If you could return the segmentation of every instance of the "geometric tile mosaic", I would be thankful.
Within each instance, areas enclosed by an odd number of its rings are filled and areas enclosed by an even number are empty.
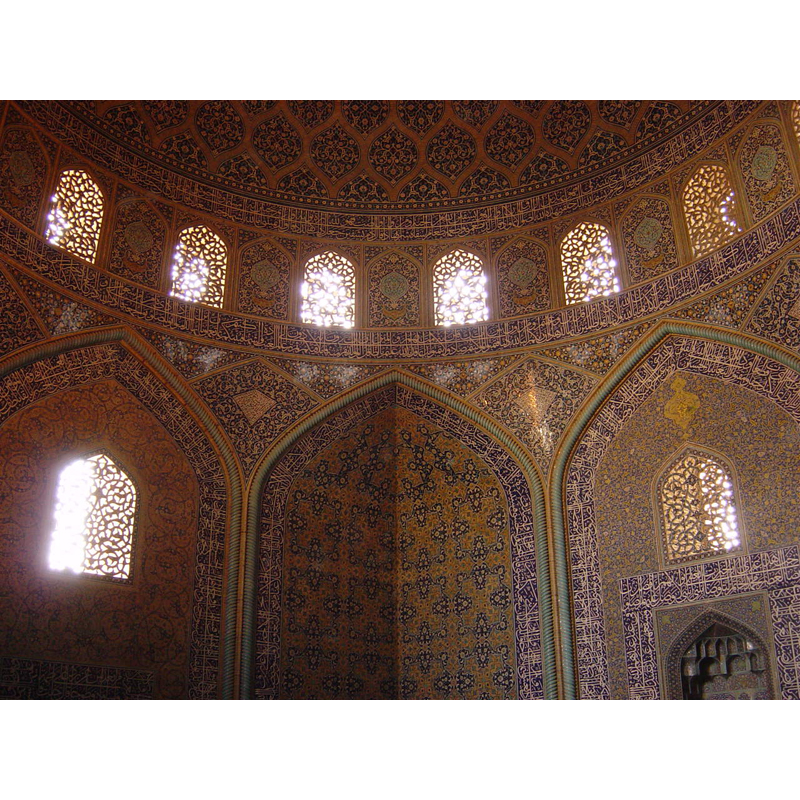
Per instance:
[[[357,400],[335,413],[311,430],[285,453],[274,467],[264,488],[261,519],[261,570],[259,574],[257,635],[256,640],[256,697],[277,697],[279,688],[281,578],[286,519],[286,501],[293,482],[313,456],[332,442],[343,439],[360,421],[370,419],[382,410],[396,404],[456,437],[490,467],[501,483],[508,502],[510,534],[517,676],[517,685],[520,698],[540,698],[543,694],[543,685],[533,515],[530,492],[523,474],[506,450],[480,429],[474,427],[453,412],[401,385],[391,385]]]
[[[115,319],[49,289],[15,269],[14,276],[35,308],[47,328],[53,336],[74,332],[78,330],[118,323]]]
[[[637,141],[636,152],[620,163],[604,166],[609,146],[593,137],[580,156],[575,148],[572,113],[554,105],[541,120],[546,138],[538,145],[561,152],[570,160],[591,158],[584,170],[604,167],[602,174],[578,181],[570,174],[531,174],[515,192],[525,191],[537,179],[556,183],[535,204],[517,196],[487,208],[437,211],[430,201],[441,201],[441,195],[427,196],[405,207],[407,214],[374,214],[371,220],[347,207],[340,212],[309,206],[301,192],[291,195],[298,208],[277,203],[274,190],[231,174],[221,181],[207,168],[210,162],[216,169],[219,158],[195,134],[197,123],[189,114],[170,122],[172,138],[159,153],[140,140],[133,146],[149,155],[126,168],[126,179],[164,193],[177,182],[180,186],[172,189],[172,198],[189,206],[203,196],[206,214],[244,224],[312,237],[332,236],[350,241],[368,235],[374,240],[453,239],[468,225],[474,230],[496,227],[517,228],[540,224],[570,208],[578,210],[627,191],[631,184],[644,185],[680,165],[690,153],[702,152],[755,111],[759,103],[747,101],[686,104],[681,108],[672,104],[671,109],[686,121],[675,131],[658,123],[645,126],[646,152]],[[127,134],[111,128],[85,107],[42,101],[28,101],[17,104],[25,113],[101,167],[118,171],[120,162],[129,162]],[[470,166],[470,180],[486,183],[487,189],[476,188],[484,196],[501,181],[487,182],[483,153],[478,157],[475,128],[467,130],[448,113],[445,125],[424,123],[415,128],[425,152],[419,152],[442,177],[454,178]],[[305,128],[311,138],[312,169],[332,174],[336,182],[365,159],[367,144],[353,128],[355,139],[341,127],[348,123],[338,107],[331,106],[329,128],[312,134],[322,122],[318,116]],[[280,170],[298,158],[301,150],[297,132],[287,123],[275,145],[281,150]],[[373,179],[365,184],[373,190],[353,194],[354,205],[374,207],[376,196],[383,202],[399,200],[392,185],[379,192]],[[498,140],[505,153],[501,156],[490,146],[491,153],[511,164],[529,151],[514,137]],[[178,180],[171,169],[177,158],[185,162],[186,173]],[[429,219],[415,220],[410,209],[430,208]],[[583,104],[580,123],[589,125],[589,109]],[[463,178],[452,184],[452,191],[463,190]],[[393,167],[411,168],[408,161],[396,162]],[[529,114],[517,105],[512,116]],[[604,125],[602,118],[594,117],[591,126]],[[665,118],[657,110],[655,116],[662,124]],[[264,160],[254,153],[251,160]],[[268,119],[255,128],[261,130]]]
[[[207,345],[200,344],[147,328],[140,328],[135,329],[173,366],[189,381],[211,371],[235,362],[247,359],[252,357],[248,353]]]
[[[274,322],[265,319],[240,316],[211,308],[193,306],[108,275],[97,281],[97,270],[59,250],[48,246],[6,217],[0,217],[0,250],[35,272],[96,304],[137,318],[149,324],[167,325],[175,331],[238,346],[243,342],[289,356],[334,358],[415,359],[424,360],[490,355],[501,349],[552,344],[567,337],[583,337],[635,321],[645,315],[668,313],[668,308],[715,288],[752,267],[764,263],[789,242],[800,236],[800,200],[796,200],[706,258],[610,297],[526,317],[469,326],[413,331],[406,330],[334,331]]]
[[[538,351],[541,355],[571,364],[596,373],[602,375],[609,371],[613,366],[644,333],[655,323],[642,323],[604,335],[561,346],[549,348]]]
[[[777,268],[777,263],[772,263],[751,273],[748,277],[726,289],[706,297],[691,306],[671,313],[671,317],[694,319],[723,327],[738,328],[750,310],[763,288]]]
[[[525,392],[515,397],[513,402],[535,423],[540,424],[543,420],[548,410],[557,396],[556,393],[539,387],[533,386],[529,392]]]
[[[197,517],[197,548],[204,556],[190,567],[193,577],[193,600],[187,685],[189,698],[211,698],[216,696],[219,676],[220,626],[222,607],[222,576],[228,500],[223,469],[211,443],[185,407],[156,375],[127,349],[114,343],[64,352],[20,368],[0,382],[0,422],[32,403],[84,384],[105,380],[115,380],[151,412],[185,453],[199,483],[200,501]]]
[[[759,304],[746,329],[751,332],[772,340],[782,345],[796,350],[800,350],[800,287],[800,257],[794,256],[789,258],[773,285]]]
[[[254,389],[234,396],[233,400],[239,407],[244,414],[251,426],[264,416],[277,403],[274,399],[266,395],[258,389]]]
[[[25,306],[17,293],[6,279],[2,272],[0,272],[0,307],[2,311],[0,318],[0,355],[4,354],[43,337],[31,314]]]
[[[368,366],[353,364],[332,364],[284,359],[270,358],[269,361],[292,376],[299,382],[324,399],[329,399],[347,390],[377,373],[386,369],[386,367]]]

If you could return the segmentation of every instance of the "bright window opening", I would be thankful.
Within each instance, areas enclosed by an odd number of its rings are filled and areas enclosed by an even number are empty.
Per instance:
[[[733,480],[726,466],[718,458],[699,450],[690,449],[673,461],[660,480],[658,490],[666,560],[671,563],[724,554],[740,550],[742,545],[739,532]]]
[[[302,303],[301,316],[302,322],[324,327],[352,328],[355,323],[355,271],[353,265],[344,257],[332,252],[326,252],[310,258],[306,264],[304,278],[301,288]]]
[[[727,241],[741,231],[737,218],[735,193],[731,184],[725,167],[721,165],[702,165],[684,188],[683,207],[694,257],[701,257],[720,247]]]
[[[180,233],[172,267],[172,296],[188,302],[201,303],[218,308],[223,306],[225,276],[227,264],[227,247],[219,237],[204,226],[193,226],[185,229]]]
[[[103,453],[92,456],[75,460],[65,467],[60,474],[57,489],[55,511],[55,526],[53,530],[49,555],[49,567],[54,570],[86,574],[126,581],[130,576],[133,534],[136,508],[136,490],[131,480],[117,464]]]
[[[98,186],[87,173],[81,170],[70,169],[61,173],[55,192],[52,198],[45,237],[50,244],[64,249],[94,264],[101,229],[103,212],[103,196]]]
[[[561,245],[561,258],[566,304],[585,302],[597,297],[611,295],[619,292],[621,288],[616,269],[617,265],[612,249],[609,231],[603,226],[596,223],[581,223],[563,238]]]
[[[488,307],[487,281],[481,260],[472,253],[457,249],[440,259],[434,267],[433,281],[434,285],[435,319],[437,325],[446,326],[471,324],[487,320],[489,316]]]

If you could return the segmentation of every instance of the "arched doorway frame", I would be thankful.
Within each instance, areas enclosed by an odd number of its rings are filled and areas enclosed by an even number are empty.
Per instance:
[[[684,699],[680,675],[681,660],[688,647],[706,630],[716,623],[724,625],[753,640],[761,649],[765,663],[769,699],[775,699],[774,660],[774,650],[755,630],[745,623],[716,609],[708,609],[701,613],[686,625],[670,645],[664,660],[664,681],[668,699],[677,700]]]
[[[599,412],[625,382],[668,337],[679,336],[720,343],[771,359],[800,374],[800,357],[777,344],[746,333],[705,324],[673,319],[662,319],[650,330],[607,375],[582,404],[565,433],[556,451],[549,477],[553,552],[553,580],[555,600],[560,611],[557,620],[563,667],[563,691],[565,700],[579,698],[577,654],[575,647],[574,610],[570,564],[569,535],[566,524],[567,478],[570,464]]]
[[[560,693],[559,665],[554,637],[550,557],[547,536],[547,513],[543,480],[538,467],[531,456],[517,440],[484,414],[448,392],[401,370],[394,368],[374,376],[322,406],[298,422],[278,440],[262,458],[254,470],[247,491],[246,543],[243,549],[244,558],[241,606],[241,642],[239,696],[243,698],[252,696],[254,685],[255,639],[261,509],[262,496],[271,472],[280,460],[301,437],[343,409],[372,393],[394,384],[409,390],[451,411],[492,439],[511,456],[520,468],[527,482],[530,493],[533,518],[540,629],[540,639],[544,695],[545,699],[556,699]]]
[[[19,370],[41,361],[74,351],[110,344],[117,344],[135,357],[166,387],[187,411],[211,445],[218,459],[225,482],[225,491],[228,508],[223,569],[223,583],[219,659],[217,678],[217,695],[226,700],[234,697],[237,594],[241,511],[242,507],[242,475],[232,446],[202,402],[183,378],[149,343],[127,326],[122,325],[67,334],[23,347],[0,360],[0,379],[6,378]]]

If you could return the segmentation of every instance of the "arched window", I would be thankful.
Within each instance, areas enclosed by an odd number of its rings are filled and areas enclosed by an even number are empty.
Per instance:
[[[339,254],[329,251],[311,257],[305,265],[304,278],[301,288],[302,302],[301,321],[323,327],[334,327],[352,328],[355,323],[355,270],[351,262]]]
[[[125,472],[109,457],[101,453],[73,461],[61,471],[58,482],[54,517],[55,523],[50,544],[49,565],[51,569],[98,576],[125,581],[130,577],[134,527],[137,497],[134,484]]]
[[[686,186],[683,193],[683,207],[694,257],[698,258],[718,248],[731,238],[741,231],[737,218],[736,199],[726,168],[718,163],[700,166]]]
[[[82,170],[68,169],[61,173],[51,204],[45,236],[49,243],[64,249],[94,264],[102,222],[104,201],[101,190],[88,174]]]
[[[616,271],[617,263],[614,257],[608,230],[601,224],[584,222],[580,224],[565,236],[560,246],[566,304],[588,301],[598,296],[607,296],[620,291],[620,282]]]
[[[179,235],[172,268],[172,296],[190,302],[200,302],[220,309],[223,305],[225,277],[227,264],[227,247],[217,235],[204,226],[199,225],[185,228]]]
[[[471,324],[489,319],[488,300],[486,284],[486,277],[481,260],[473,254],[460,249],[456,249],[435,263],[433,275],[435,313],[435,323],[444,326]]]
[[[681,451],[662,472],[657,487],[657,496],[665,561],[669,564],[728,554],[742,549],[732,471],[720,458],[698,448],[690,447]]]

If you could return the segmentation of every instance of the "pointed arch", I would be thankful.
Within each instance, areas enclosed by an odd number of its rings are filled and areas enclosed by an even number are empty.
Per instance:
[[[538,605],[538,621],[525,620],[537,626],[531,630],[533,641],[527,640],[533,652],[540,651],[542,693],[545,698],[553,699],[560,695],[556,646],[553,637],[553,611],[550,596],[550,571],[547,538],[547,518],[542,477],[535,463],[518,441],[485,415],[444,390],[402,371],[392,369],[373,377],[315,410],[283,435],[263,457],[253,472],[247,491],[247,514],[242,601],[242,631],[240,696],[245,697],[253,696],[254,677],[261,514],[262,497],[270,475],[284,456],[307,434],[379,390],[396,387],[407,396],[437,407],[450,414],[454,425],[466,426],[499,457],[503,454],[509,466],[514,465],[524,479],[530,511],[525,516],[529,519],[531,544],[524,547],[535,558],[535,574],[532,578],[538,588],[515,586],[515,593],[533,591]]]
[[[45,237],[50,244],[61,248],[93,264],[97,253],[104,213],[104,195],[98,184],[86,170],[69,167],[60,173],[51,202]]]
[[[586,302],[600,296],[607,296],[621,292],[621,283],[618,270],[618,263],[612,248],[612,239],[610,229],[599,222],[586,220],[579,223],[563,236],[559,245],[559,249],[565,298],[567,304]]]
[[[738,634],[755,645],[752,650],[758,666],[765,674],[765,693],[768,699],[776,698],[773,675],[773,650],[751,626],[716,609],[707,609],[691,621],[670,645],[664,660],[664,681],[667,699],[676,700],[685,699],[682,663],[686,651],[699,636],[715,626],[719,626],[730,629],[732,633]]]
[[[653,500],[656,528],[659,532],[661,565],[669,565],[691,562],[746,551],[738,483],[732,463],[728,458],[708,447],[687,442],[667,458],[653,478]]]
[[[588,431],[599,417],[603,407],[630,376],[670,337],[686,337],[738,348],[773,361],[793,372],[800,373],[800,357],[777,345],[747,334],[702,324],[668,319],[660,322],[614,367],[583,403],[563,437],[554,456],[550,477],[550,507],[552,522],[553,560],[553,580],[558,606],[563,612],[558,616],[559,635],[563,650],[563,675],[565,696],[572,699],[579,696],[578,680],[579,670],[573,625],[575,610],[570,588],[573,577],[570,559],[569,541],[566,520],[569,512],[572,525],[579,526],[591,524],[583,518],[580,508],[567,512],[569,488],[567,484],[567,473],[576,456],[582,452],[582,444]],[[582,592],[589,593],[593,590],[584,584],[588,576],[581,576]],[[593,558],[588,551],[573,555],[578,559]],[[630,404],[623,398],[620,413],[625,413]],[[594,617],[587,628],[599,623]]]
[[[128,327],[117,326],[70,334],[20,349],[0,362],[0,377],[7,396],[23,381],[14,374],[50,359],[76,356],[77,370],[88,369],[94,380],[103,370],[127,388],[127,382],[134,379],[135,365],[142,365],[174,399],[177,409],[185,409],[207,443],[205,447],[195,446],[186,450],[186,456],[198,473],[209,471],[209,491],[203,501],[206,507],[200,514],[216,527],[209,528],[209,540],[203,544],[213,554],[203,569],[203,581],[211,583],[202,587],[203,604],[197,604],[193,612],[197,636],[193,646],[197,680],[201,696],[220,696],[227,700],[234,696],[234,687],[240,523],[242,504],[242,478],[232,447],[202,402],[186,382],[149,343]],[[79,351],[116,344],[131,357],[126,367],[115,372],[107,358],[80,359]],[[45,388],[48,394],[70,385],[68,372],[59,361],[59,368],[52,373],[59,379],[48,383]],[[16,409],[9,400],[5,405],[9,416],[31,402],[29,394],[24,393]],[[166,413],[159,398],[144,393],[153,403],[152,413]],[[215,506],[228,503],[228,516],[215,511]],[[208,683],[209,668],[216,673],[213,687]],[[207,628],[213,626],[215,618],[219,618],[216,634]],[[223,593],[213,587],[225,585]],[[168,420],[161,419],[169,431]],[[194,439],[194,445],[200,445],[200,439]]]

